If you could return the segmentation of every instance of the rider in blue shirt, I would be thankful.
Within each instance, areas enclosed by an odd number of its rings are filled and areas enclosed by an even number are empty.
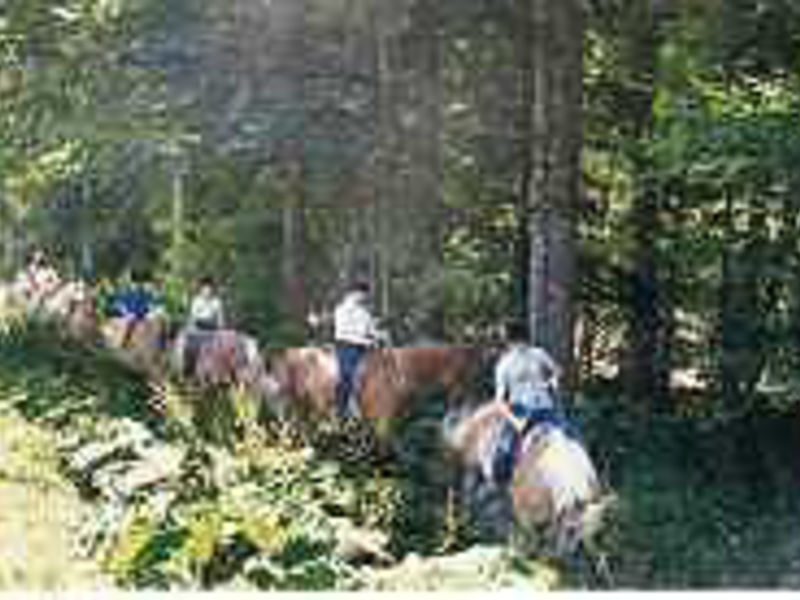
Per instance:
[[[128,286],[114,296],[111,305],[112,316],[127,319],[121,342],[123,347],[127,345],[136,326],[149,316],[158,303],[156,295],[144,282],[143,278],[135,275]]]

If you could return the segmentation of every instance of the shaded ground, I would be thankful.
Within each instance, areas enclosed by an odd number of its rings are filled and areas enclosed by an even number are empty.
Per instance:
[[[31,426],[17,416],[0,414],[0,590],[14,589],[31,591],[100,590],[112,587],[93,562],[80,559],[73,551],[74,529],[87,511],[75,489],[58,474],[53,441],[47,433]]]

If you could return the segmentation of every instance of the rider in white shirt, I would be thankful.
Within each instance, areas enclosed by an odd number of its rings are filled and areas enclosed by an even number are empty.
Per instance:
[[[369,285],[359,281],[345,295],[334,311],[334,335],[339,374],[336,390],[336,405],[338,416],[342,418],[356,414],[352,397],[354,391],[355,375],[359,365],[370,347],[374,346],[383,335],[368,307]]]
[[[60,284],[60,278],[57,271],[50,264],[45,255],[41,250],[37,250],[33,254],[28,264],[25,269],[20,275],[18,281],[18,285],[27,297],[34,302],[41,302],[58,288]]]
[[[208,278],[201,280],[201,286],[199,292],[193,299],[190,306],[189,317],[189,324],[191,328],[202,330],[213,330],[222,328],[224,325],[224,316],[222,300],[215,292],[213,282]]]
[[[177,352],[180,357],[179,362],[184,375],[191,373],[194,368],[195,362],[202,346],[213,338],[216,330],[224,328],[225,323],[222,299],[215,292],[214,283],[210,277],[201,278],[199,291],[191,301],[184,339]]]

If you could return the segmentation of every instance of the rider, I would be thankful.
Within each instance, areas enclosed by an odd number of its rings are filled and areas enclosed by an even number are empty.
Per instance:
[[[153,313],[159,303],[155,293],[145,282],[141,274],[137,273],[132,275],[128,284],[123,290],[114,297],[112,305],[112,315],[124,319],[124,325],[120,343],[123,348],[127,345],[133,332],[137,325]]]
[[[369,308],[369,285],[363,281],[357,281],[347,292],[334,310],[334,336],[337,360],[340,374],[336,388],[336,407],[338,416],[342,418],[357,414],[353,397],[355,377],[359,365],[369,349],[386,335],[378,329],[377,323]]]
[[[190,304],[186,330],[186,342],[183,372],[189,372],[197,356],[201,345],[214,335],[215,331],[223,328],[225,323],[223,303],[216,291],[213,279],[209,277],[203,277],[199,282],[199,289]]]
[[[224,316],[222,300],[216,292],[213,280],[209,277],[203,277],[199,283],[199,291],[191,301],[188,322],[189,329],[205,331],[212,331],[217,329],[221,329],[224,325]]]
[[[57,271],[50,263],[45,254],[42,250],[38,249],[33,252],[29,261],[23,272],[19,276],[19,283],[29,298],[35,301],[40,301],[56,290],[61,281]]]
[[[507,418],[503,424],[493,462],[493,473],[498,484],[502,485],[510,480],[513,469],[514,452],[516,445],[536,423],[549,423],[562,428],[570,434],[570,427],[557,404],[555,393],[561,369],[545,350],[528,343],[528,331],[524,322],[514,321],[509,326],[507,332],[508,346],[495,367],[495,400]]]

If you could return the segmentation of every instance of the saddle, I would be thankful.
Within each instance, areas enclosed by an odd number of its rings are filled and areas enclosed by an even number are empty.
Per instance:
[[[402,387],[405,383],[404,375],[399,368],[395,358],[391,355],[385,352],[381,346],[369,348],[361,359],[353,372],[347,404],[350,417],[361,418],[361,406],[360,402],[367,375],[370,370],[370,366],[378,365],[380,370],[384,371],[392,384]],[[342,377],[340,369],[337,373],[338,380]],[[337,364],[337,368],[341,369],[341,365]]]
[[[185,344],[184,355],[183,376],[187,377],[194,373],[199,359],[201,350],[205,345],[214,340],[216,334],[216,330],[202,330],[198,329],[190,330],[185,330]]]

